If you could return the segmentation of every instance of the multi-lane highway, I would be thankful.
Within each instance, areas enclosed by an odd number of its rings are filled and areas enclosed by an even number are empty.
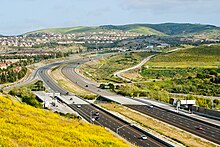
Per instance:
[[[220,144],[220,139],[219,141],[220,135],[220,127],[188,117],[189,116],[180,115],[177,113],[175,113],[158,108],[155,108],[149,109],[149,107],[145,105],[135,105],[135,102],[134,105],[124,105],[130,108],[140,112],[146,114],[172,125],[182,129],[191,133],[199,136],[218,144]],[[84,78],[84,77],[80,75],[76,72],[75,67],[78,66],[76,63],[71,63],[73,64],[67,65],[64,69],[63,67],[62,73],[69,79],[73,82],[81,87],[90,91],[98,94],[105,97],[114,97],[114,95],[117,99],[117,95],[104,90],[102,90],[98,88],[96,83]]]
[[[168,110],[162,109],[156,107],[150,108],[145,106],[137,105],[125,105],[128,107],[132,109],[140,112],[147,115],[162,121],[177,127],[194,134],[199,136],[216,143],[219,144],[220,144],[220,139],[219,141],[220,135],[220,127],[219,127],[202,122],[199,121],[183,115],[179,115],[178,113],[172,112]]]
[[[142,130],[135,126],[131,125],[127,122],[109,113],[98,107],[93,105],[93,104],[88,103],[86,104],[79,105],[75,104],[67,104],[85,119],[88,121],[94,121],[94,123],[110,129],[115,132],[116,132],[130,142],[137,145],[138,146],[149,146],[153,147],[160,146],[172,146],[155,137]],[[48,65],[39,69],[38,72],[39,77],[44,81],[48,88],[50,88],[50,91],[62,93],[60,94],[64,95],[72,95],[68,91],[58,86],[56,82],[49,76],[48,71],[50,69],[55,66],[65,63],[66,62],[61,62],[63,63],[56,63]],[[99,112],[99,116],[97,120],[92,119],[92,118],[96,112]],[[146,140],[141,139],[142,134],[143,135],[147,136]],[[76,64],[80,63],[80,61],[76,61]]]
[[[52,92],[59,93],[63,95],[68,94],[68,91],[58,86],[56,82],[49,76],[48,71],[49,70],[53,67],[56,66],[58,66],[65,63],[66,62],[59,62],[61,63],[56,63],[50,64],[46,66],[39,68],[38,73],[36,74],[38,74],[40,79],[44,81],[44,83],[50,92]]]
[[[166,146],[166,145],[160,142],[149,136],[146,136],[149,138],[146,140],[142,140],[141,137],[144,133],[139,131],[129,124],[122,121],[118,119],[99,109],[98,109],[91,105],[87,104],[81,105],[80,109],[79,107],[78,109],[77,105],[71,104],[73,105],[68,105],[80,114],[85,119],[91,122],[91,117],[94,117],[95,112],[99,112],[99,118],[96,122],[95,120],[94,123],[110,129],[115,132],[117,132],[118,129],[118,134],[124,138],[125,138],[130,142],[139,146],[144,146],[142,147],[149,146]],[[123,128],[119,129],[121,127]],[[121,126],[125,126],[123,127]]]

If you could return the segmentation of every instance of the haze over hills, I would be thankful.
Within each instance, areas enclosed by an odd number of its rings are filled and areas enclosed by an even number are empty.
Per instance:
[[[203,33],[207,34],[218,33],[220,32],[220,27],[219,27],[212,25],[195,24],[185,23],[163,23],[161,24],[137,24],[117,25],[113,25],[93,26],[92,27],[88,26],[69,27],[67,28],[52,28],[39,30],[27,33],[29,34],[38,33],[46,33],[65,34],[76,33],[89,32],[93,32],[118,31],[124,31],[138,33],[156,35],[162,36],[169,35],[171,36],[176,35],[198,34],[203,34]]]

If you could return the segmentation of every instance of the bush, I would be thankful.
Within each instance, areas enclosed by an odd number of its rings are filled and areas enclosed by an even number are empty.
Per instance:
[[[14,89],[10,91],[9,92],[10,95],[17,96],[21,98],[22,102],[23,102],[29,105],[33,106],[37,108],[41,108],[42,106],[42,104],[41,103],[37,101],[36,96],[32,93],[30,89],[26,87],[21,87],[23,88]]]

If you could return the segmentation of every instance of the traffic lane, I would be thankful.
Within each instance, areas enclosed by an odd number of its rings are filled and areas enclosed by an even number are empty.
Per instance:
[[[62,69],[62,74],[64,75],[70,80],[77,85],[87,90],[100,95],[110,96],[114,96],[115,94],[108,92],[99,88],[95,85],[90,82],[89,84],[88,81],[81,76],[76,73],[74,69],[74,66],[67,66]]]
[[[141,107],[143,106],[135,106],[137,110],[141,111],[141,112],[146,114],[157,118],[178,127],[203,137],[210,140],[215,141],[213,140],[217,141],[219,137],[219,129],[215,127],[198,122],[192,119],[184,118],[186,117],[181,117],[181,115],[176,115],[172,113],[169,114],[169,111],[168,113],[156,108],[152,109]],[[135,109],[134,106],[130,106],[134,109]],[[198,129],[200,127],[203,129]],[[139,109],[137,108],[139,107]],[[207,128],[209,129],[206,129]]]
[[[41,69],[43,70],[38,72],[41,74],[39,74],[42,78],[43,79],[47,80],[50,82],[48,83],[47,83],[49,87],[55,91],[59,92],[63,92],[60,90],[62,90],[54,81],[53,83],[53,79],[49,77],[48,73],[47,72],[49,68],[50,70],[50,67],[46,67],[45,69]],[[137,141],[138,146],[140,143],[140,146],[149,146],[147,145],[154,146],[164,146],[163,144],[161,145],[161,143],[157,143],[157,141],[155,140],[151,141],[156,143],[150,143],[149,140],[146,144],[146,141],[138,140],[136,141],[135,139],[134,142],[135,144]],[[82,116],[88,119],[89,119],[89,115],[90,109],[89,112],[85,113],[84,111],[78,111],[76,112],[80,112]],[[129,141],[131,138],[133,141],[132,135],[130,138],[128,134],[124,134],[128,132],[129,131],[127,131],[122,135],[125,135],[126,139],[127,137]],[[109,123],[109,124],[110,125],[106,126],[110,128],[111,124]],[[99,123],[100,124],[97,120],[96,123]],[[104,117],[104,112],[103,115]],[[105,120],[104,122],[106,123]],[[104,125],[106,125],[105,123]],[[138,136],[137,134],[136,136]],[[150,141],[150,138],[149,139]]]
[[[117,128],[121,127],[122,126],[127,124],[117,119],[94,107],[90,105],[79,105],[82,107],[78,108],[77,105],[72,104],[71,107],[81,115],[83,115],[90,123],[91,121],[91,112],[99,112],[99,119],[95,121],[94,122],[94,123],[110,129],[115,132],[116,132]],[[119,130],[119,135],[124,137],[125,138],[129,141],[139,146],[166,146],[162,144],[149,136],[148,136],[147,140],[144,140],[140,139],[141,135],[147,135],[142,133],[130,126],[126,126],[120,129]]]
[[[136,105],[125,105],[125,106],[140,112],[144,114],[148,115],[152,117],[165,122],[172,125],[177,127],[194,134],[204,138],[218,144],[220,144],[220,139],[219,141],[220,135],[220,129],[214,126],[199,122],[187,117],[173,113],[172,113],[168,111],[157,108],[149,108],[148,106]]]
[[[155,115],[159,115],[164,118],[166,118],[170,121],[177,122],[179,122],[182,126],[184,122],[185,123],[185,127],[194,127],[195,130],[196,127],[200,127],[206,129],[204,128],[208,129],[200,132],[204,133],[202,132],[209,133],[216,135],[220,135],[220,131],[219,131],[220,129],[214,126],[208,125],[204,123],[196,121],[193,119],[188,118],[190,117],[185,117],[181,115],[180,115],[167,111],[157,108],[152,108],[141,106],[136,106],[143,109],[146,113],[146,111],[150,111],[148,112],[151,113]]]
[[[61,93],[62,95],[66,95],[67,93],[67,91],[58,86],[57,85],[53,79],[49,76],[48,72],[48,68],[43,68],[39,70],[39,75],[46,85],[54,92]]]
[[[164,118],[159,116],[162,115],[163,117],[163,113],[160,112],[162,111],[158,111],[158,113],[153,112],[154,114],[150,116],[154,117],[157,116],[157,118],[163,121],[173,125],[180,128],[197,135],[202,137],[219,144],[218,142],[219,142],[217,138],[219,137],[218,131],[213,130],[208,127],[211,131],[209,132],[210,136],[209,136],[207,132],[203,130],[195,130],[195,127],[192,127],[193,126],[189,123],[188,123],[185,124],[184,120],[189,117],[185,117],[183,118],[179,121],[171,121],[176,119],[166,119],[170,117],[169,115],[165,115],[167,116]],[[82,87],[87,84],[84,78],[80,76],[76,73],[75,72],[74,67],[73,65],[71,70],[71,66],[67,66],[69,67],[65,69],[66,71],[65,75],[74,82],[76,82],[77,80],[78,85]],[[93,87],[93,89],[89,84],[87,88],[86,86],[83,88],[91,91],[95,93],[98,93],[97,87]],[[105,92],[101,92],[98,94],[103,95],[104,95]],[[143,111],[139,111],[145,114],[147,114]],[[198,127],[200,126],[198,125],[200,124],[196,124],[199,126],[195,126]],[[196,121],[195,121],[193,122],[198,122]],[[95,89],[97,90],[92,90]],[[178,113],[177,115],[179,116]],[[187,127],[182,127],[185,126]],[[188,120],[186,121],[188,122]]]

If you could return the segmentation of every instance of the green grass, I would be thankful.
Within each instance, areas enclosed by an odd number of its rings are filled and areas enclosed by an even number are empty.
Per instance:
[[[125,31],[135,33],[145,34],[154,35],[164,36],[165,34],[151,28],[147,27],[138,26],[130,27],[127,29],[126,30],[122,29],[113,29],[108,27],[104,27],[88,26],[79,26],[77,27],[58,28],[51,28],[39,30],[31,32],[30,32],[27,34],[34,33],[47,33],[64,34],[76,33],[91,32],[107,32],[112,31],[116,32],[121,31]]]
[[[155,30],[151,28],[145,27],[138,27],[128,30],[128,32],[138,33],[143,34],[148,34],[153,35],[164,36],[165,34]]]
[[[81,26],[79,26],[77,27],[60,28],[51,28],[39,30],[32,32],[29,33],[48,33],[63,34],[77,33],[90,32],[100,32],[107,31],[109,30],[102,29],[98,27],[93,27]]]
[[[146,84],[140,84],[139,88],[146,90],[157,90],[155,91],[165,90],[172,93],[180,93],[189,94],[189,93],[197,95],[210,96],[220,96],[220,90],[219,92],[220,85],[218,81],[220,73],[220,45],[213,45],[211,46],[202,46],[186,49],[181,50],[167,54],[160,54],[154,58],[143,67],[141,75],[143,76],[142,81],[150,80],[154,80],[156,82],[146,82]],[[208,108],[212,108],[210,104],[205,103],[203,104],[199,104],[200,106],[204,106]]]
[[[100,32],[107,31],[124,31],[137,33],[149,35],[157,35],[162,36],[169,35],[173,35],[188,36],[196,34],[207,34],[208,37],[214,36],[216,39],[219,35],[219,28],[215,26],[209,25],[196,24],[182,23],[165,23],[161,24],[133,24],[114,26],[114,25],[94,26],[80,26],[76,27],[58,28],[54,28],[44,29],[36,31],[30,33],[42,32],[47,33],[59,33],[64,34],[81,32],[97,32],[102,31]]]
[[[135,24],[121,25],[117,26],[109,25],[103,26],[103,28],[107,28],[120,30],[127,31],[140,28],[149,29],[153,30],[157,32],[160,32],[160,34],[171,35],[179,35],[195,33],[200,32],[200,33],[211,30],[220,29],[215,26],[211,25],[194,24],[184,23],[163,23],[161,24]]]
[[[72,119],[66,118],[52,112],[34,108],[29,106],[12,101],[4,97],[0,96],[0,144],[1,147],[8,146],[46,146],[54,146],[65,147],[69,146],[71,147],[76,146],[89,147],[96,147],[100,146],[107,147],[105,146],[116,147],[127,146],[123,141],[115,137],[109,132],[108,132],[103,128],[99,126],[93,125],[88,124],[78,119]]]
[[[177,68],[177,67],[181,68],[194,67],[215,68],[218,68],[220,65],[220,46],[218,45],[214,45],[210,46],[201,46],[188,49],[185,49],[174,52],[167,54],[162,54],[157,56],[147,63],[148,66],[157,68],[166,67],[173,67]]]
[[[206,38],[213,39],[213,38],[220,39],[220,29],[213,29],[209,30],[205,30],[200,32],[192,33],[184,35],[181,36],[186,37],[197,36],[194,38],[204,38],[202,39]]]
[[[109,58],[104,58],[98,61],[92,62],[90,62],[81,66],[80,67],[80,72],[84,74],[85,76],[89,76],[89,78],[92,78],[97,81],[102,82],[110,82],[108,81],[117,82],[122,82],[121,79],[115,78],[113,75],[114,72],[131,67],[137,64],[145,58],[151,55],[152,55],[152,53],[144,52],[126,52],[128,53],[123,53],[115,55]],[[92,77],[88,75],[88,73],[92,75]]]

